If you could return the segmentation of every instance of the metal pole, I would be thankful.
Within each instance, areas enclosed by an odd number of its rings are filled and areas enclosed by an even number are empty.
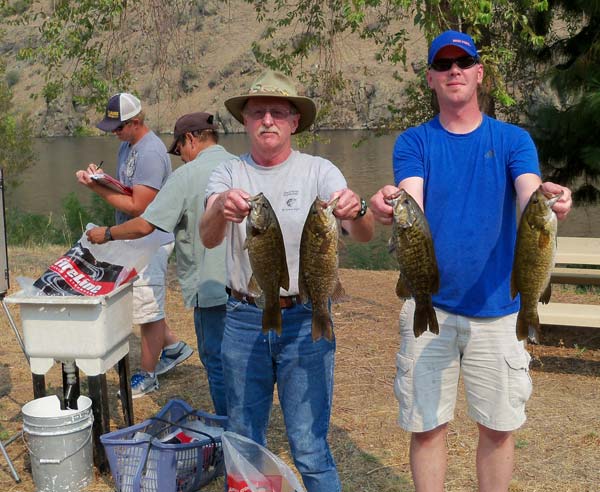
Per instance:
[[[21,480],[10,459],[5,448],[5,444],[0,440],[0,449],[6,460],[12,474],[16,482],[19,484]],[[6,442],[6,446],[7,446],[16,439],[21,436],[22,432],[19,432],[12,437]]]
[[[0,294],[1,298],[1,302],[10,324],[14,332],[18,342],[25,357],[29,365],[30,360],[25,348],[23,340],[19,331],[15,323],[5,302],[4,298],[4,294]]]

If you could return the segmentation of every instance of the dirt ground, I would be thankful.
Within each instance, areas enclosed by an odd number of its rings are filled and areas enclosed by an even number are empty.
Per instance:
[[[397,403],[394,397],[395,356],[399,343],[397,320],[401,302],[394,295],[396,272],[341,270],[341,278],[350,299],[333,307],[337,344],[334,400],[330,440],[345,492],[391,492],[415,490],[411,481],[408,453],[409,435],[396,426]],[[597,492],[600,488],[600,333],[596,330],[547,328],[542,345],[530,346],[534,392],[527,408],[528,421],[516,434],[516,467],[510,492]],[[32,399],[31,372],[4,314],[0,334],[0,438],[5,441],[22,429],[21,407]],[[160,390],[133,402],[137,423],[155,413],[173,397],[183,398],[196,408],[212,411],[204,372],[195,353],[188,361],[160,379]],[[461,391],[454,421],[450,425],[448,444],[449,465],[445,490],[452,492],[477,490],[474,465],[476,442],[475,424],[467,417],[464,395]],[[11,293],[18,290],[17,275],[37,278],[47,265],[63,253],[63,248],[53,247],[42,249],[10,248]],[[4,491],[34,492],[27,450],[20,438],[6,448],[22,480],[15,484],[4,458],[0,455],[0,488]],[[191,312],[184,310],[171,265],[167,312],[170,325],[189,345],[196,346]],[[269,437],[269,448],[290,464],[290,459],[278,403],[273,408]],[[118,386],[117,371],[107,373],[112,429],[123,428],[123,418],[115,396]],[[567,299],[571,302],[600,302],[597,293],[582,293],[566,288],[553,293],[553,300]],[[87,491],[98,492],[114,490],[110,475],[97,475]],[[61,387],[59,364],[55,365],[46,376],[48,392],[59,392]],[[130,341],[132,369],[139,363],[139,330],[135,326]],[[220,478],[205,488],[206,492],[221,492],[224,486]],[[20,327],[18,307],[10,305],[11,312]],[[85,393],[85,377],[82,373],[82,392]]]

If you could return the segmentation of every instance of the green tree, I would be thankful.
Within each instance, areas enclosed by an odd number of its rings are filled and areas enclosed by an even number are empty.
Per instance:
[[[12,99],[12,93],[5,78],[5,63],[0,60],[0,166],[3,170],[6,191],[9,193],[20,184],[20,177],[23,172],[34,163],[35,155],[33,148],[33,133],[32,122],[27,114],[19,114],[14,111]]]
[[[529,81],[534,71],[515,71],[515,55],[523,50],[543,45],[544,37],[536,34],[529,21],[535,14],[548,8],[548,1],[526,0],[305,0],[298,3],[287,0],[245,0],[255,7],[258,20],[265,23],[267,27],[261,39],[253,44],[254,54],[260,62],[289,73],[294,69],[311,87],[311,91],[324,97],[334,107],[337,93],[344,88],[345,76],[341,71],[337,60],[348,36],[355,35],[372,41],[377,48],[375,57],[383,63],[406,63],[406,44],[409,40],[406,26],[411,22],[420,28],[429,42],[443,30],[454,29],[469,32],[477,41],[486,69],[485,91],[482,95],[483,108],[488,114],[495,115],[497,103],[509,120],[519,120],[520,114],[511,108],[524,87],[518,77],[522,77],[523,83]],[[420,122],[431,114],[431,109],[423,110],[423,104],[432,100],[424,80],[424,68],[423,64],[419,80],[408,85],[408,102],[389,101],[393,117],[384,124],[395,129],[402,129]],[[318,72],[312,69],[315,64],[319,66]],[[281,36],[281,30],[288,35]]]
[[[538,58],[552,66],[547,72],[547,79],[553,91],[550,98],[533,106],[530,113],[532,133],[538,148],[543,170],[549,179],[575,188],[574,195],[575,202],[594,203],[600,202],[600,145],[597,138],[600,133],[600,120],[598,116],[600,109],[600,0],[556,0],[550,2],[552,9],[537,19],[536,28],[550,39],[548,45],[537,54]],[[551,29],[558,21],[567,27],[567,35],[556,37]]]

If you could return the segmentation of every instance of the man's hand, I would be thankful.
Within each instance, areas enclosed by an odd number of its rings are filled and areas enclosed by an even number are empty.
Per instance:
[[[107,227],[102,226],[100,227],[94,227],[86,231],[86,235],[88,240],[93,244],[102,244],[107,242],[105,236]]]
[[[80,170],[76,172],[76,175],[78,182],[86,186],[89,186],[95,182],[89,176],[102,171],[101,168],[94,163],[89,163],[86,170]]]
[[[560,199],[556,202],[552,208],[556,215],[559,220],[564,220],[570,211],[572,207],[572,202],[571,191],[570,189],[554,183],[550,182],[543,182],[542,185],[542,190],[547,193],[556,194],[563,192],[563,194]]]
[[[373,212],[375,219],[379,222],[385,225],[390,225],[393,221],[393,207],[386,202],[386,198],[391,195],[398,192],[400,188],[390,185],[386,185],[375,193],[370,200],[370,207]]]
[[[249,216],[250,208],[248,201],[251,195],[240,189],[231,189],[218,194],[211,207],[216,207],[215,211],[220,211],[225,219],[225,220],[237,223],[241,223],[248,214]]]
[[[356,218],[361,208],[361,197],[350,189],[343,189],[332,193],[330,200],[331,201],[337,197],[340,197],[334,210],[334,215],[341,220],[352,220]]]

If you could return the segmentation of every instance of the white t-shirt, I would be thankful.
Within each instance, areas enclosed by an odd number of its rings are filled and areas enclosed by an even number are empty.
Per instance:
[[[236,159],[224,162],[218,166],[210,177],[207,188],[207,197],[233,188],[244,190],[252,196],[262,192],[270,202],[278,219],[283,235],[290,278],[290,291],[281,290],[281,295],[298,295],[299,250],[302,230],[311,205],[317,196],[323,200],[329,200],[332,193],[347,187],[346,181],[339,169],[328,160],[293,150],[287,160],[277,166],[265,167],[257,165],[249,154],[245,154]],[[226,261],[228,286],[233,289],[245,293],[252,273],[247,252],[243,247],[246,236],[246,220],[239,224],[228,222],[226,233],[227,245]]]

